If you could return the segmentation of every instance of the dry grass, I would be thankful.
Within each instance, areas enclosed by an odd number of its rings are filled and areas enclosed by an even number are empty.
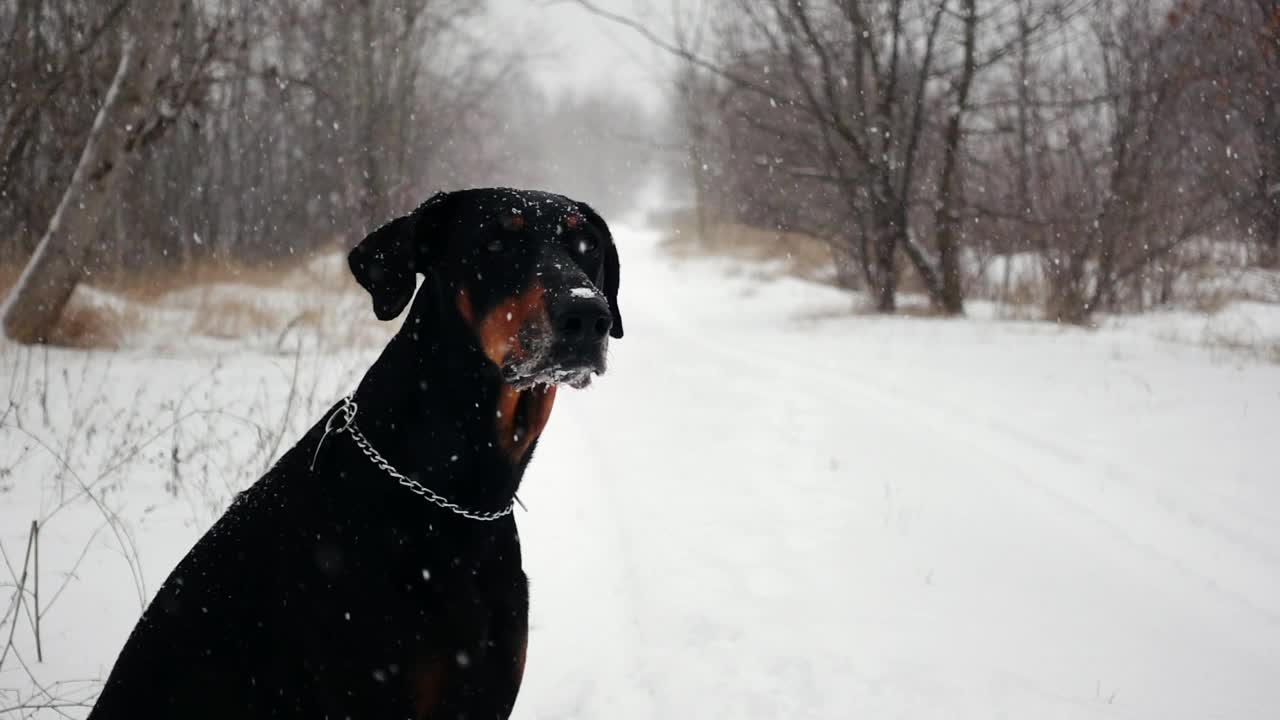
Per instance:
[[[213,292],[211,287],[201,292],[202,298],[192,308],[190,330],[192,334],[216,338],[229,339],[247,336],[255,332],[272,329],[279,323],[278,314],[262,306],[251,297]]]
[[[1206,279],[1196,277],[1191,280],[1190,303],[1193,308],[1205,314],[1214,315],[1221,312],[1234,303],[1245,302],[1273,303],[1280,300],[1280,274],[1273,278],[1274,289],[1269,290],[1239,282],[1222,282],[1222,277]]]
[[[751,271],[753,279],[765,281],[785,276],[839,287],[832,247],[822,239],[801,233],[778,231],[729,222],[712,222],[705,237],[701,237],[691,216],[686,212],[659,219],[670,228],[662,246],[670,254],[678,258],[697,257],[724,257],[755,262],[761,265]],[[934,317],[942,314],[923,298],[925,289],[917,274],[905,267],[899,278],[898,315]],[[879,314],[870,295],[860,295],[861,299],[851,312],[872,315]],[[861,275],[854,281],[861,284]],[[799,318],[804,321],[818,318]]]
[[[224,339],[256,337],[259,343],[281,348],[287,339],[302,333],[334,348],[385,341],[380,324],[361,322],[369,312],[363,295],[339,257],[326,255],[287,259],[250,266],[242,263],[208,262],[126,276],[119,274],[96,276],[78,288],[49,341],[54,345],[78,348],[117,349],[126,345],[130,335],[160,321],[184,335]],[[21,265],[0,265],[0,297],[4,297],[20,275]]]
[[[255,270],[246,272],[206,273],[204,282],[156,296],[153,302],[166,307],[186,311],[190,317],[189,332],[194,335],[229,339],[263,335],[276,347],[283,346],[287,338],[300,333],[313,336],[327,348],[362,346],[383,341],[380,324],[371,322],[366,298],[349,274],[345,265],[328,256],[321,256],[308,263],[298,263],[284,271]]]
[[[180,266],[156,268],[134,273],[118,272],[101,272],[85,281],[88,285],[128,299],[143,302],[152,302],[174,292],[198,287],[230,284],[261,288],[295,287],[302,289],[317,281],[346,279],[334,276],[338,273],[318,272],[309,264],[317,256],[313,255],[268,260],[252,265],[245,262],[209,259]],[[7,294],[20,276],[24,268],[25,258],[22,262],[10,261],[0,263],[0,296]]]
[[[1233,303],[1242,300],[1252,299],[1231,288],[1218,287],[1216,288],[1203,289],[1193,294],[1191,298],[1191,305],[1195,310],[1208,315],[1217,315]]]
[[[1258,327],[1242,326],[1238,324],[1214,322],[1212,314],[1197,339],[1192,339],[1193,343],[1197,341],[1199,345],[1208,349],[1226,354],[1274,364],[1280,364],[1280,337],[1261,331]]]
[[[250,264],[240,261],[211,259],[179,267],[155,269],[133,274],[107,273],[92,281],[94,286],[129,299],[144,302],[154,302],[174,292],[196,288],[229,284],[259,288],[295,287],[306,288],[308,281],[317,280],[309,270],[308,262],[316,256],[293,256],[286,258],[265,260],[258,264]]]
[[[1252,340],[1226,334],[1211,334],[1206,336],[1203,343],[1205,347],[1273,364],[1280,365],[1280,340]]]
[[[1043,307],[1047,290],[1045,282],[1038,278],[1023,276],[1011,279],[1007,294],[995,293],[1003,296],[998,298],[1004,305],[1022,308],[1032,308],[1038,311]]]
[[[893,314],[899,317],[928,318],[947,318],[952,317],[940,308],[927,302],[919,303],[902,302],[903,298],[901,296]],[[853,314],[867,316],[884,315],[873,306],[869,304],[864,306],[854,308]]]
[[[141,313],[133,308],[123,310],[96,305],[75,294],[47,338],[48,343],[55,346],[83,349],[104,349],[113,350],[121,348],[128,334],[139,327],[142,321]]]
[[[119,349],[128,333],[138,328],[141,321],[141,314],[132,310],[107,307],[94,302],[83,293],[77,291],[72,296],[63,314],[49,334],[48,343],[55,346],[83,349]],[[15,264],[0,264],[0,302],[4,299],[20,277],[23,267]]]
[[[686,213],[678,213],[660,220],[670,228],[662,246],[674,257],[725,257],[773,265],[760,268],[754,274],[763,280],[786,276],[839,287],[832,248],[827,241],[803,233],[778,231],[729,222],[711,222],[706,238],[700,238],[692,218]],[[904,265],[898,282],[900,314],[931,316],[937,314],[932,309],[914,304],[910,298],[924,295],[926,288],[916,272]],[[855,288],[861,285],[861,275],[858,271]],[[867,313],[875,313],[874,306],[868,304]]]
[[[664,242],[665,250],[678,257],[715,256],[781,264],[780,273],[814,281],[830,282],[833,274],[832,252],[828,244],[820,239],[800,233],[762,229],[735,223],[711,223],[705,237],[699,237],[694,224],[683,220],[672,223],[671,231]]]

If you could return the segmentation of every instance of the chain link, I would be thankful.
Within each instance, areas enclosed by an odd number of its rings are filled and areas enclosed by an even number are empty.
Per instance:
[[[339,434],[345,431],[350,435],[353,441],[374,464],[393,478],[402,486],[437,506],[466,518],[479,521],[493,521],[498,520],[512,513],[514,504],[510,503],[503,510],[491,512],[476,512],[460,506],[413,479],[402,474],[377,451],[359,430],[355,423],[357,404],[349,394],[343,400],[343,404],[333,412],[326,422],[325,431],[317,446],[316,455],[330,433]],[[335,418],[340,418],[340,424],[335,424]]]

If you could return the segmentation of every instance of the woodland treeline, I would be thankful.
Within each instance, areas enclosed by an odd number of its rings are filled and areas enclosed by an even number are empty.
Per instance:
[[[77,267],[77,282],[101,273],[161,270],[209,258],[254,262],[299,254],[352,239],[423,200],[433,190],[483,182],[556,187],[613,210],[641,186],[650,151],[616,139],[640,136],[656,122],[625,96],[598,92],[550,98],[530,77],[529,67],[556,59],[523,49],[543,45],[521,41],[520,33],[537,29],[506,28],[498,35],[486,23],[486,6],[476,0],[205,2],[169,0],[0,0],[0,265],[22,267],[49,230],[116,80],[121,83],[120,104],[137,104],[139,121],[123,130],[119,168],[107,161],[86,169],[88,193],[103,199],[101,211],[74,223],[79,200],[67,204],[63,227],[81,228],[58,245],[76,248],[58,263]],[[126,48],[151,50],[144,63],[126,63]],[[110,155],[111,137],[103,137],[99,154]],[[139,75],[149,67],[157,72],[151,85]],[[109,184],[92,181],[118,174]]]
[[[78,283],[103,275],[173,269],[210,259],[252,263],[294,256],[348,241],[441,188],[478,184],[539,185],[582,197],[610,214],[630,209],[656,162],[674,168],[689,189],[671,198],[693,207],[697,225],[732,223],[812,235],[829,245],[837,283],[866,291],[879,311],[894,312],[904,286],[921,289],[942,312],[961,314],[967,300],[989,290],[992,266],[1003,268],[1002,299],[1031,272],[1034,301],[1049,319],[1084,324],[1098,311],[1134,311],[1176,302],[1189,274],[1216,266],[1280,267],[1280,0],[679,0],[670,4],[674,26],[578,2],[640,33],[675,59],[669,116],[654,117],[622,91],[548,97],[530,75],[542,44],[521,36],[537,29],[492,27],[484,3],[469,0],[197,1],[183,0],[0,0],[0,267],[11,277],[2,316],[8,337],[39,342]]]
[[[1006,273],[1031,265],[1042,285],[1037,299],[1049,319],[1085,323],[1095,311],[1137,311],[1174,300],[1183,274],[1223,256],[1205,245],[1232,243],[1233,262],[1280,268],[1280,0],[709,0],[685,4],[673,32],[662,32],[612,13],[677,58],[681,69],[674,90],[702,226],[714,219],[809,233],[831,244],[841,283],[867,289],[882,312],[896,309],[901,279],[908,276],[945,312],[962,313],[977,266],[1001,256]]]

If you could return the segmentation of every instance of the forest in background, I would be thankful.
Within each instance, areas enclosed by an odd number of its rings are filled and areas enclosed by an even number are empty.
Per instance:
[[[830,272],[823,275],[881,312],[896,312],[902,291],[923,295],[937,312],[959,315],[975,297],[1035,307],[1035,318],[1089,325],[1096,314],[1207,303],[1198,295],[1206,277],[1219,296],[1273,301],[1280,250],[1280,0],[679,0],[661,8],[639,1],[633,16],[584,0],[575,3],[641,35],[671,60],[667,110],[650,111],[623,87],[549,95],[533,77],[532,67],[558,61],[535,27],[494,27],[485,4],[461,0],[312,2],[0,0],[0,282],[8,337],[40,342],[79,282],[170,287],[210,267],[265,268],[347,243],[441,188],[498,184],[551,188],[589,201],[610,216],[629,211],[660,169],[686,236],[744,245],[762,240],[789,254],[788,237],[816,238]]]
[[[173,2],[176,14],[153,92],[124,141],[125,166],[99,216],[92,217],[79,265],[83,279],[157,278],[205,262],[259,265],[347,243],[439,190],[483,183],[551,187],[594,203],[604,212],[626,210],[648,177],[652,150],[633,141],[659,122],[627,95],[595,90],[552,97],[530,77],[531,65],[555,60],[529,41],[538,28],[506,28],[497,36],[486,22],[486,5],[468,0],[314,2],[286,0],[279,2]],[[10,286],[45,234],[82,157],[91,128],[120,69],[124,45],[143,32],[166,33],[142,22],[162,5],[128,0],[0,0],[0,262]]]
[[[643,35],[679,62],[673,95],[697,212],[690,222],[703,237],[717,221],[820,237],[833,253],[837,283],[868,292],[879,311],[894,312],[904,280],[943,313],[960,314],[968,296],[1025,297],[1046,319],[1087,324],[1096,312],[1135,312],[1185,301],[1191,275],[1280,268],[1280,0],[704,0],[678,4],[675,26],[664,31],[586,0],[582,5]]]

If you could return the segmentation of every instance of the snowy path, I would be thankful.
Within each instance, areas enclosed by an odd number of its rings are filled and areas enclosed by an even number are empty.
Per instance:
[[[636,239],[625,266],[627,338],[614,349],[613,372],[588,393],[564,398],[525,491],[532,512],[522,519],[534,589],[535,627],[523,717],[1021,717],[1264,718],[1280,705],[1280,517],[1280,486],[1265,437],[1280,425],[1276,369],[1219,367],[1176,360],[1165,376],[1162,357],[1180,352],[1134,338],[1140,356],[1083,334],[1027,327],[1030,353],[1017,351],[1001,328],[986,343],[941,322],[857,318],[815,320],[798,329],[783,315],[847,303],[834,292],[813,307],[814,290],[781,282],[756,293],[747,280],[715,282],[716,265],[674,267]],[[1170,424],[1160,394],[1211,381],[1218,403],[1253,402],[1252,432],[1238,419],[1221,446],[1194,415]],[[1183,463],[1176,448],[1186,442],[1193,455],[1217,455],[1210,477]],[[1134,372],[1139,379],[1122,388],[1079,388],[1071,384],[1121,383]],[[1054,363],[1005,378],[1017,361]],[[1140,424],[1164,419],[1164,433],[1152,438]],[[1044,375],[1058,376],[1057,397],[1045,397]],[[896,351],[915,353],[907,368]]]
[[[1030,324],[850,316],[846,294],[790,280],[762,282],[756,269],[719,261],[675,262],[658,252],[652,232],[620,231],[626,337],[612,348],[611,372],[587,392],[564,392],[521,494],[531,512],[518,514],[532,586],[533,624],[527,676],[516,714],[524,720],[592,718],[1231,718],[1276,718],[1280,701],[1280,469],[1274,437],[1280,426],[1280,368],[1158,340],[1137,324],[1093,333]],[[372,352],[299,357],[223,343],[204,348],[138,350],[112,355],[0,353],[3,375],[24,398],[23,429],[0,428],[0,512],[0,544],[16,562],[31,519],[43,518],[42,561],[47,587],[67,586],[43,619],[45,663],[36,663],[29,629],[19,626],[17,649],[43,689],[11,660],[0,672],[0,705],[92,696],[94,679],[104,674],[141,608],[134,571],[150,593],[234,492],[269,463],[277,444],[247,418],[286,429],[286,444],[369,364]],[[118,529],[75,493],[79,482],[91,484],[122,521]],[[43,447],[71,458],[66,472]],[[136,542],[137,556],[121,544],[117,530]],[[299,400],[287,395],[296,374]]]

